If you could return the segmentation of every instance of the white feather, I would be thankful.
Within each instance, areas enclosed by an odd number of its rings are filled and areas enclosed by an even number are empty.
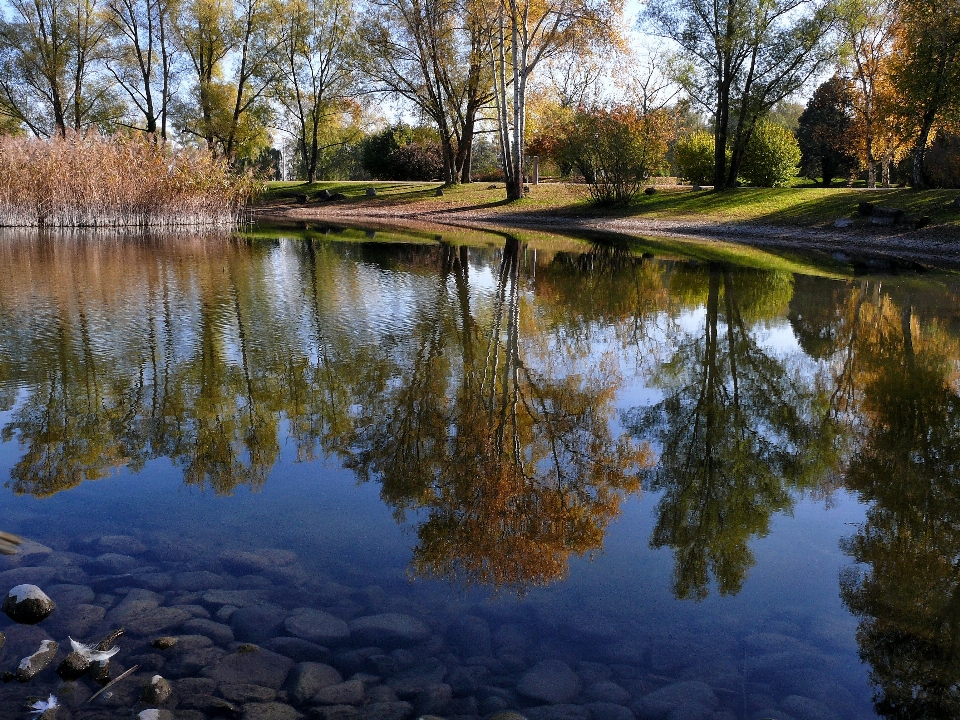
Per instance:
[[[118,646],[106,651],[100,651],[96,650],[94,645],[88,645],[79,642],[71,638],[69,638],[73,651],[91,662],[105,662],[120,651]]]

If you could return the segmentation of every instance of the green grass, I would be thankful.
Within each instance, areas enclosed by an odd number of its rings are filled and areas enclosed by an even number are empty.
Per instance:
[[[598,207],[592,204],[584,186],[564,183],[535,185],[527,198],[507,203],[502,183],[493,188],[487,182],[445,188],[443,197],[434,196],[439,183],[396,182],[325,182],[311,184],[293,183],[269,183],[258,204],[294,204],[295,195],[306,193],[312,204],[322,189],[342,193],[348,197],[339,204],[374,207],[387,205],[409,206],[432,211],[480,209],[491,215],[518,213],[590,219],[614,218],[687,219],[735,223],[751,223],[801,227],[829,224],[839,218],[857,218],[857,205],[862,201],[904,210],[908,215],[929,216],[934,225],[960,226],[960,211],[952,203],[960,194],[958,190],[915,191],[908,189],[863,189],[796,187],[775,189],[743,188],[720,193],[704,190],[661,188],[653,195],[641,195],[629,207]],[[364,193],[369,186],[377,189],[377,197],[369,198]]]
[[[907,213],[920,216],[928,215],[935,224],[960,224],[960,213],[951,204],[960,193],[955,190],[917,191],[906,189],[889,189],[867,190],[840,188],[741,188],[721,193],[709,191],[669,191],[639,198],[627,214],[658,218],[675,217],[692,217],[722,221],[763,223],[791,226],[811,226],[831,222],[837,218],[856,217],[858,203],[865,201],[887,207],[902,209]]]

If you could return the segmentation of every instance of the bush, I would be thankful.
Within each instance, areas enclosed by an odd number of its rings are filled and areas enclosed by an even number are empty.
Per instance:
[[[369,136],[363,141],[362,152],[362,166],[372,177],[382,180],[428,180],[444,177],[443,157],[439,141],[421,129],[415,129],[401,122]]]
[[[925,162],[928,177],[928,181],[932,187],[953,188],[960,188],[960,135],[950,133],[944,130],[940,130],[931,146],[927,150]]]
[[[715,164],[714,150],[715,146],[714,136],[704,131],[699,131],[690,135],[679,138],[674,145],[674,160],[680,171],[680,176],[695,185],[702,185],[712,182]]]
[[[801,160],[801,151],[796,139],[791,131],[769,120],[761,120],[755,127],[747,146],[745,155],[740,168],[740,176],[747,182],[760,187],[780,187],[788,185],[798,174],[798,167]]]
[[[583,172],[594,201],[600,204],[628,204],[636,195],[642,182],[652,175],[663,171],[672,124],[668,115],[663,110],[644,114],[631,106],[616,106],[608,109],[581,110],[576,113],[573,123],[572,147],[576,162]]]

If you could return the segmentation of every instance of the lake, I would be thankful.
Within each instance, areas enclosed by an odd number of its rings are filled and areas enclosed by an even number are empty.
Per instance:
[[[866,274],[824,257],[792,258],[707,244],[429,228],[394,230],[315,226],[252,230],[235,236],[135,237],[5,234],[0,242],[0,529],[25,538],[20,554],[0,557],[0,595],[21,582],[40,586],[58,608],[34,627],[0,619],[7,640],[0,650],[0,718],[31,717],[26,705],[56,694],[59,720],[130,718],[145,709],[164,708],[181,720],[233,717],[249,720],[409,720],[423,716],[473,720],[513,711],[531,720],[936,718],[960,716],[960,279],[949,273]],[[55,671],[73,640],[96,644],[122,626],[117,655],[77,680],[61,681]],[[13,679],[21,660],[50,638],[61,646],[55,659],[27,683]],[[92,700],[103,682],[138,668]]]

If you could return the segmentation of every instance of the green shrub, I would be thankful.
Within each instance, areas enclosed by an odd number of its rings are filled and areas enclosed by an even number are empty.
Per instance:
[[[606,108],[581,109],[577,111],[573,120],[574,134],[570,141],[570,147],[577,166],[582,170],[593,200],[599,204],[628,204],[634,199],[643,181],[663,170],[672,127],[669,115],[661,110],[644,113],[631,106],[619,105]]]
[[[680,171],[680,176],[695,185],[709,184],[713,180],[715,162],[714,151],[715,146],[713,134],[703,131],[699,131],[692,134],[679,138],[674,145],[674,160]]]
[[[780,187],[788,185],[798,174],[798,167],[801,160],[801,151],[794,134],[789,130],[778,124],[768,120],[761,120],[755,127],[748,144],[740,170],[740,175],[743,180],[756,186],[765,187]]]

